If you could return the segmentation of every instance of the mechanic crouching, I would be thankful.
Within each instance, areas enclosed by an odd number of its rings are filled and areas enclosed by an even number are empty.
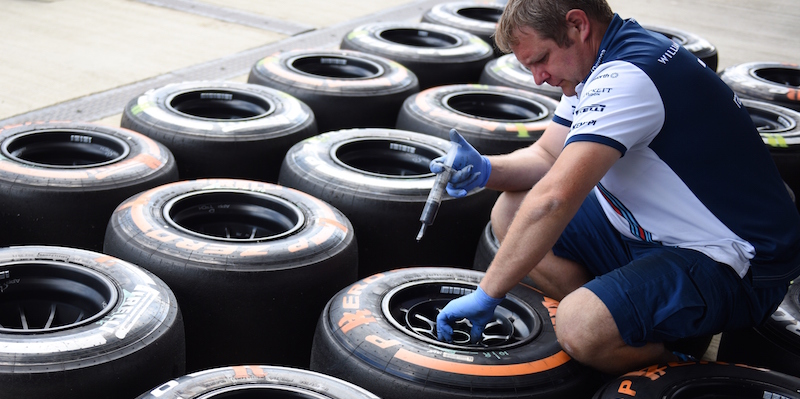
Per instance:
[[[800,274],[800,216],[750,116],[735,94],[698,58],[663,35],[645,30],[636,21],[614,14],[605,0],[510,0],[497,26],[495,41],[501,50],[512,53],[533,75],[536,83],[561,87],[564,94],[551,124],[535,144],[507,155],[482,156],[453,130],[450,138],[461,143],[447,191],[456,198],[479,186],[502,191],[492,213],[491,224],[501,245],[478,290],[450,302],[437,316],[438,339],[452,340],[452,323],[466,317],[472,324],[471,339],[477,341],[499,302],[527,274],[545,294],[560,301],[556,319],[557,338],[565,351],[576,360],[608,374],[619,374],[658,363],[687,359],[686,355],[667,350],[664,343],[755,326],[771,314],[785,296],[789,281]],[[432,161],[431,171],[441,172],[442,158]]]

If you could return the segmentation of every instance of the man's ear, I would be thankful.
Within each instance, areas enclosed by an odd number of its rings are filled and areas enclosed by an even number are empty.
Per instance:
[[[568,31],[568,35],[574,40],[587,41],[591,34],[591,26],[589,18],[583,10],[577,9],[573,9],[567,12],[566,17]],[[576,32],[572,30],[578,30]]]

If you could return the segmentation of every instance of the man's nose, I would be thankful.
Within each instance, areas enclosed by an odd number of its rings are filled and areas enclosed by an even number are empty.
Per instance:
[[[537,85],[542,85],[551,76],[544,70],[545,69],[532,67],[530,70],[533,76],[534,80]]]

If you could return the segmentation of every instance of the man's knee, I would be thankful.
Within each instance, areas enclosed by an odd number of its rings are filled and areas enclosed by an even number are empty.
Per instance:
[[[491,219],[492,228],[495,236],[500,242],[504,239],[520,205],[528,191],[523,192],[503,192],[498,198],[492,210]]]
[[[559,304],[556,319],[556,336],[563,349],[571,356],[579,361],[586,361],[595,354],[604,351],[610,345],[617,346],[623,343],[612,316],[601,300],[589,290],[585,288],[580,288],[565,297]]]

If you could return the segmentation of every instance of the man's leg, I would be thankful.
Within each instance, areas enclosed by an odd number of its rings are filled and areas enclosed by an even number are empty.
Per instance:
[[[648,343],[640,347],[629,346],[623,340],[610,312],[603,302],[589,289],[579,288],[564,298],[559,305],[556,317],[556,332],[558,340],[564,350],[577,361],[608,374],[619,375],[658,363],[679,360],[676,356],[670,352],[660,343]]]

